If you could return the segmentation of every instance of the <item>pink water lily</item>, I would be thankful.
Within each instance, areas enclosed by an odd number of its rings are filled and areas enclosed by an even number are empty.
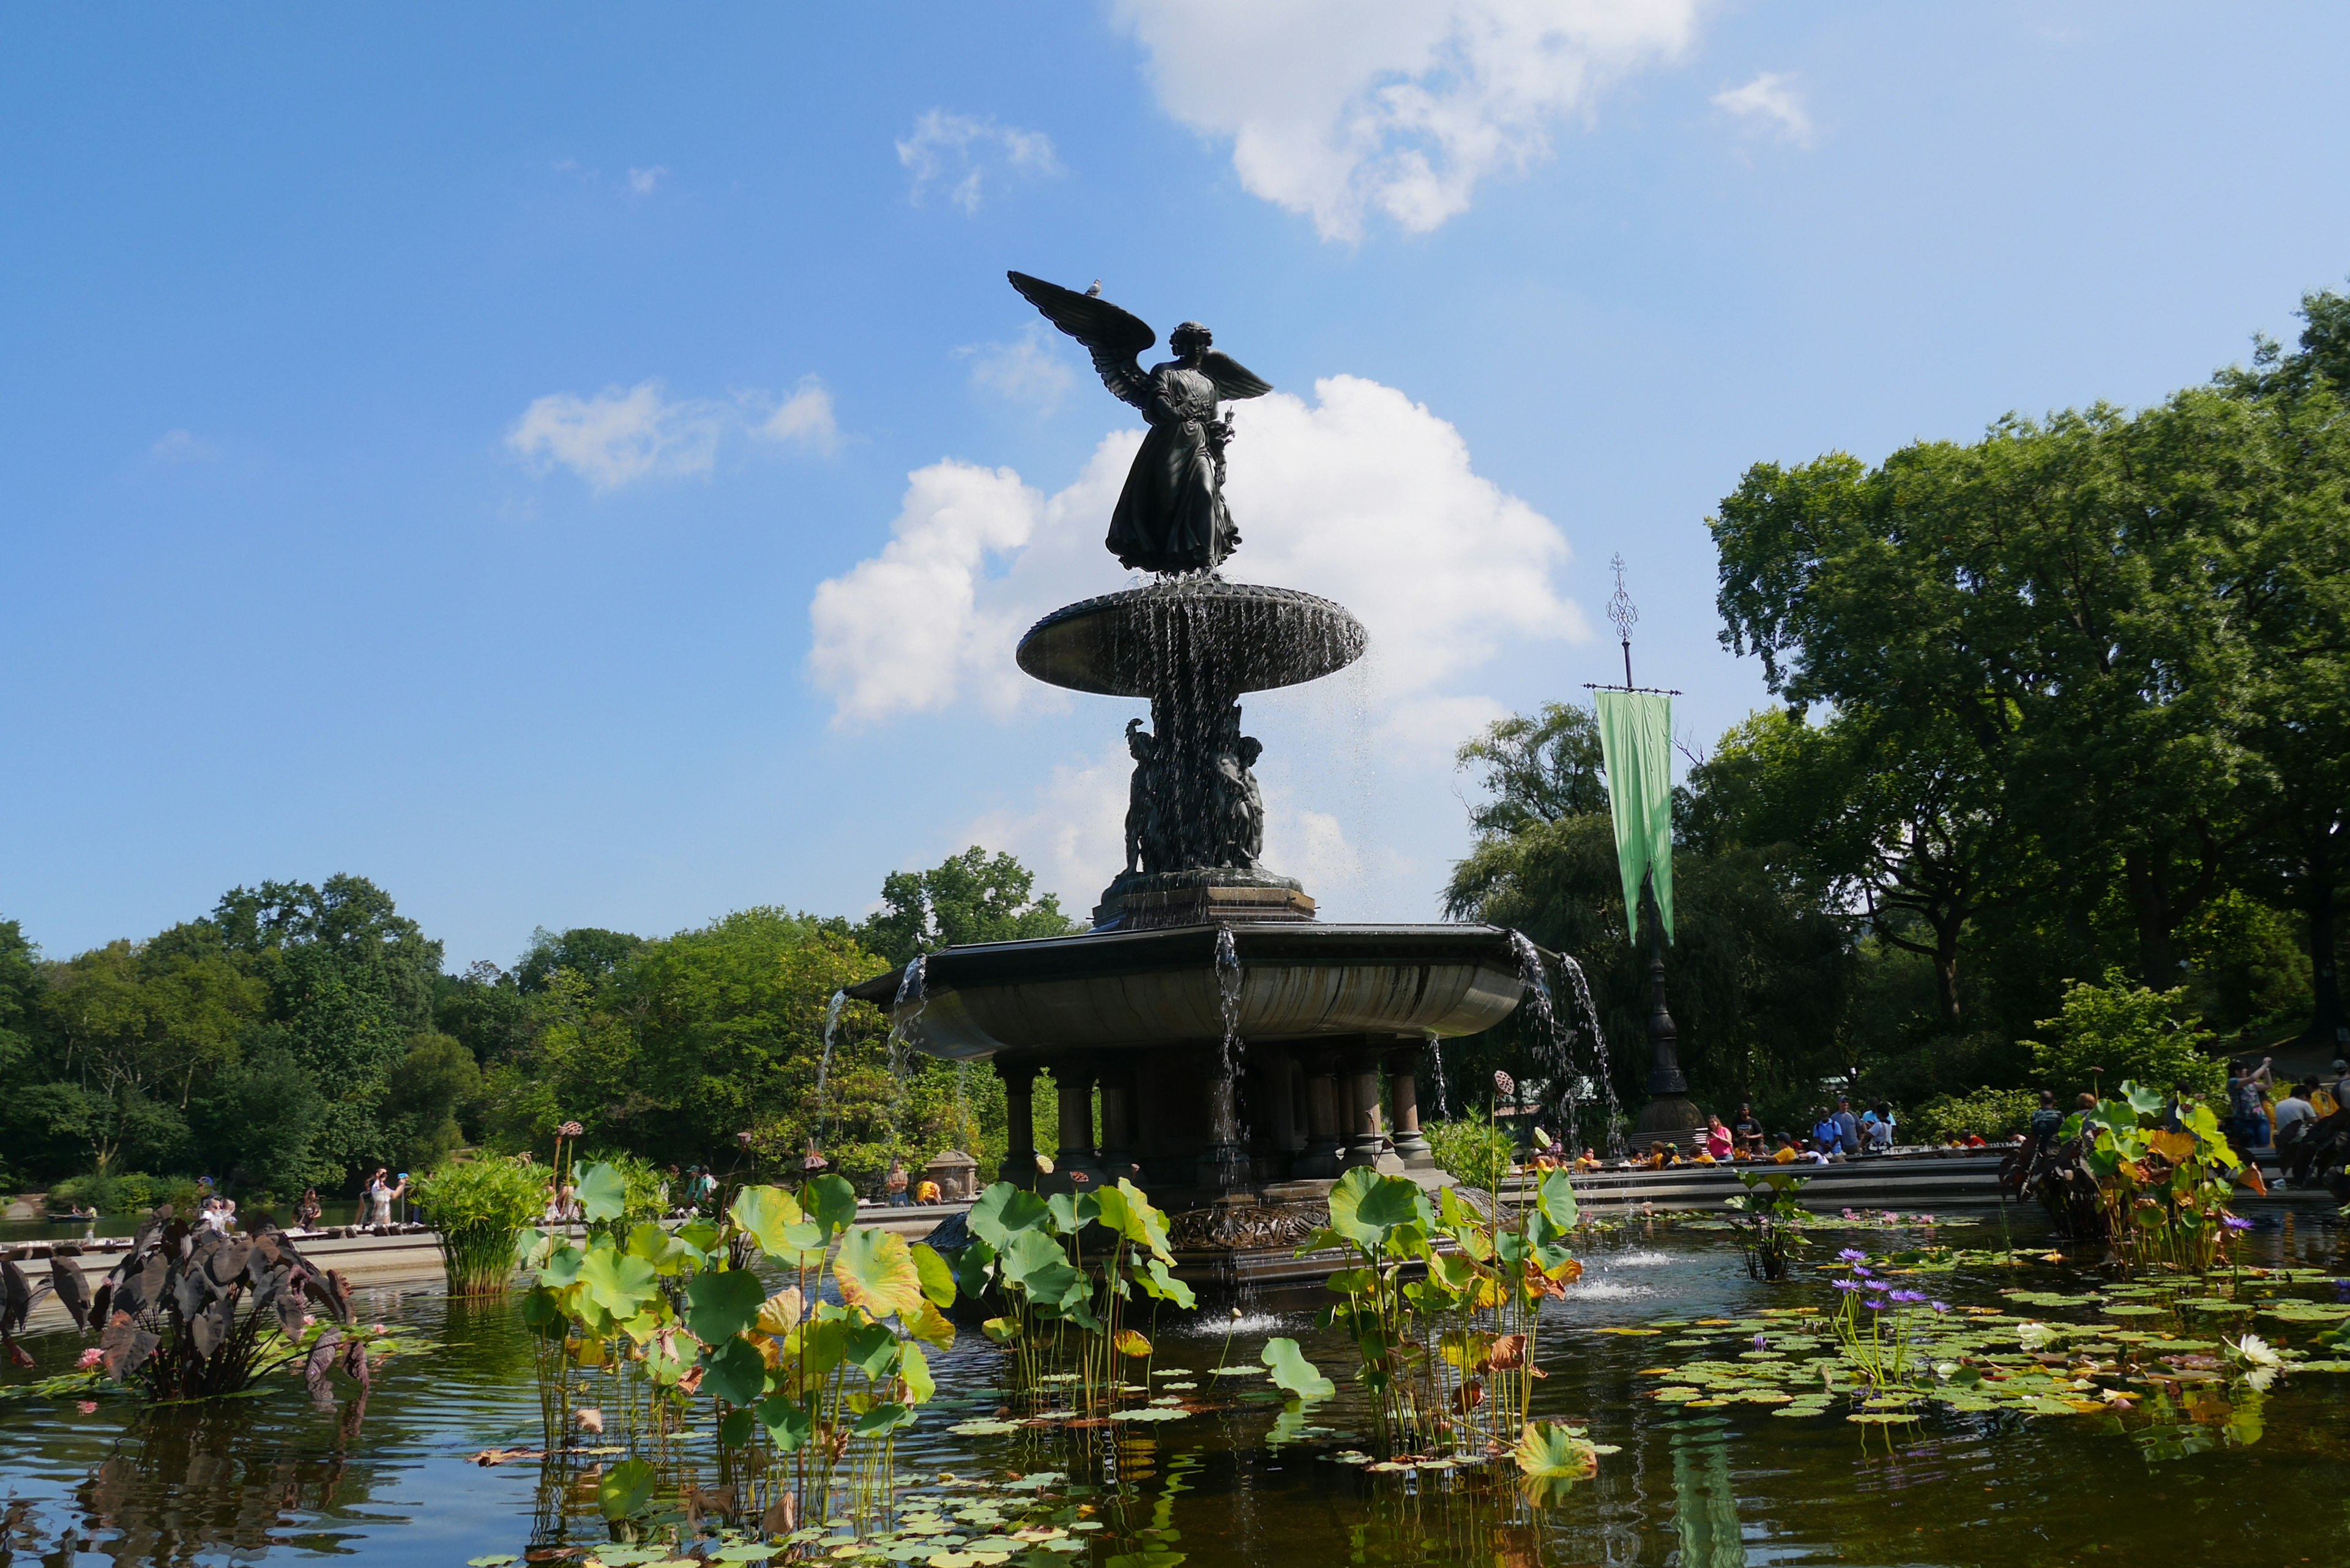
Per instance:
[[[77,1368],[83,1371],[92,1370],[100,1365],[103,1357],[103,1353],[99,1348],[92,1347],[82,1352],[77,1361]]]

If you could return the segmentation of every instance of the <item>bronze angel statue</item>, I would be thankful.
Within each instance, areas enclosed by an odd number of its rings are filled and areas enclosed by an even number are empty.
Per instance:
[[[1175,358],[1143,371],[1139,357],[1158,341],[1149,325],[1098,296],[1099,285],[1083,294],[1014,271],[1007,275],[1014,287],[1052,323],[1087,347],[1097,372],[1112,394],[1142,411],[1151,427],[1130,468],[1105,543],[1124,566],[1159,574],[1215,570],[1241,541],[1222,497],[1224,449],[1234,434],[1229,418],[1219,418],[1219,400],[1255,398],[1273,389],[1230,357],[1211,348],[1211,333],[1197,322],[1183,322],[1169,335]]]

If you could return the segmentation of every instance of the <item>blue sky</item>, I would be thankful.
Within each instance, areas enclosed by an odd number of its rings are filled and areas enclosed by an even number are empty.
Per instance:
[[[1684,689],[1678,728],[1699,749],[1764,699],[1754,667],[1719,648],[1706,514],[1748,463],[1972,435],[2006,410],[2151,400],[2291,331],[2298,296],[2350,273],[2348,13],[2336,6],[1698,5],[1680,0],[1128,1],[1108,6],[0,8],[0,661],[10,694],[0,772],[0,909],[56,956],[192,916],[235,882],[367,874],[466,961],[512,961],[538,924],[671,931],[754,903],[860,913],[884,876],[979,840],[1019,851],[1079,910],[1116,868],[1123,702],[1055,695],[1009,672],[1010,641],[1035,613],[1127,581],[1097,543],[1137,423],[1003,283],[1008,266],[1104,292],[1160,327],[1193,317],[1280,391],[1242,410],[1231,486],[1246,544],[1231,574],[1329,592],[1363,613],[1378,649],[1362,670],[1250,704],[1273,812],[1268,853],[1341,918],[1425,919],[1467,834],[1451,749],[1484,720],[1610,677],[1606,561],[1629,562],[1640,677]]]

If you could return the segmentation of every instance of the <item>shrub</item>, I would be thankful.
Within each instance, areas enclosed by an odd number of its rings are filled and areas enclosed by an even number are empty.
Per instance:
[[[476,1296],[502,1294],[509,1288],[517,1266],[517,1247],[522,1234],[542,1216],[548,1198],[546,1170],[512,1158],[495,1158],[445,1161],[414,1184],[415,1202],[438,1233],[452,1295]]]
[[[1490,1190],[1495,1189],[1507,1176],[1516,1153],[1511,1134],[1497,1127],[1482,1114],[1473,1110],[1461,1119],[1432,1124],[1424,1130],[1439,1166],[1463,1182]]]
[[[143,1211],[173,1196],[177,1188],[184,1184],[192,1197],[195,1189],[192,1182],[167,1182],[139,1171],[126,1171],[118,1173],[95,1172],[57,1182],[50,1189],[47,1201],[55,1208],[89,1207],[104,1216]]]
[[[2059,1016],[2040,1021],[2039,1028],[2051,1033],[2050,1042],[2026,1041],[2033,1053],[2035,1076],[2064,1098],[2100,1085],[2108,1092],[2126,1079],[2162,1091],[2183,1091],[2208,1097],[2220,1094],[2225,1084],[2225,1065],[2204,1055],[2201,1048],[2213,1038],[2192,1014],[2180,1017],[2186,988],[2158,993],[2130,981],[2119,969],[2108,970],[2103,985],[2076,981],[2067,988]]]
[[[1939,1096],[1918,1109],[1908,1126],[1918,1142],[1943,1143],[1970,1132],[1994,1142],[2028,1128],[2032,1113],[2039,1106],[2038,1091],[2030,1089],[1998,1089],[1984,1087],[1965,1094]]]

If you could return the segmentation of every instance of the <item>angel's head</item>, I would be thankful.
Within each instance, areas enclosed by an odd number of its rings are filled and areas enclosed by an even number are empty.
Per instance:
[[[1169,345],[1179,358],[1188,358],[1206,350],[1212,344],[1212,336],[1209,328],[1198,322],[1187,321],[1179,325],[1170,333]]]

